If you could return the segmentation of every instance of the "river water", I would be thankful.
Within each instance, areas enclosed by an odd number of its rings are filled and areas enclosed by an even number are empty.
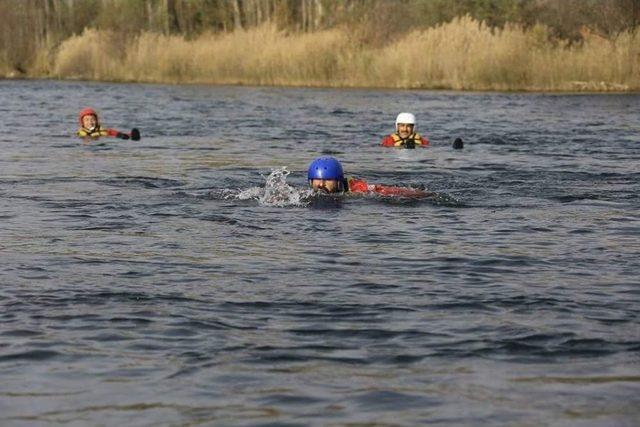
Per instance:
[[[638,426],[640,406],[640,95],[572,95],[145,85],[44,81],[0,81],[0,426],[134,426],[479,425]],[[426,199],[313,195],[306,187],[306,167],[316,156],[330,154],[342,160],[346,173],[379,184],[422,186],[437,194]],[[74,137],[78,112],[85,105],[98,109],[104,124],[123,130],[138,126],[144,138],[138,142],[108,139],[86,145]],[[399,150],[379,147],[381,137],[392,130],[396,113],[412,110],[432,145],[427,149]],[[456,136],[466,141],[463,151],[450,146]]]

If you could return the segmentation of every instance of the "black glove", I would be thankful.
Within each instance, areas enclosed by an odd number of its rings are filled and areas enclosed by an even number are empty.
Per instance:
[[[118,132],[116,135],[118,138],[126,140],[130,139],[130,137],[129,135],[124,133]]]

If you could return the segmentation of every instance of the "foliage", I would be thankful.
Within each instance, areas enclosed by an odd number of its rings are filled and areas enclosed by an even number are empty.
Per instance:
[[[0,16],[4,17],[0,32],[0,75],[39,75],[51,73],[56,59],[59,63],[65,55],[71,55],[68,45],[82,34],[108,48],[109,62],[125,61],[128,46],[144,37],[163,36],[181,43],[213,36],[238,33],[267,25],[283,34],[327,34],[332,31],[339,31],[341,39],[362,53],[359,58],[373,60],[371,52],[383,52],[385,47],[397,46],[411,34],[441,28],[465,16],[481,23],[490,33],[516,27],[545,35],[544,45],[568,48],[583,45],[588,37],[597,36],[614,44],[623,35],[633,37],[640,25],[640,0],[81,0],[0,0]],[[172,75],[182,75],[182,66],[174,65]],[[94,63],[101,62],[92,56]]]

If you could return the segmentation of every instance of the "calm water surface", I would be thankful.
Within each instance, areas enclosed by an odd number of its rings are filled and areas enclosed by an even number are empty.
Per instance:
[[[95,84],[45,81],[1,81],[0,92],[0,426],[130,426],[479,425],[638,426],[640,406],[640,95],[466,94],[439,92]],[[341,158],[347,173],[377,183],[423,186],[437,194],[425,200],[313,196],[305,187],[307,163],[322,153]],[[103,124],[120,129],[140,128],[144,138],[138,142],[109,139],[85,146],[74,137],[78,111],[87,104],[101,111]],[[378,144],[401,110],[413,110],[433,145],[423,150],[382,149]],[[450,148],[455,136],[466,140],[464,151]]]

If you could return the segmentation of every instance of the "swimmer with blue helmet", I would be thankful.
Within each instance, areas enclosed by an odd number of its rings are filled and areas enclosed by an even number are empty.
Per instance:
[[[350,177],[345,177],[342,165],[338,160],[332,157],[327,156],[317,158],[309,165],[308,172],[308,181],[310,186],[315,190],[331,194],[351,192],[352,193],[373,193],[390,196],[413,197],[422,197],[431,195],[431,193],[416,189],[411,188],[369,184],[363,180]]]
[[[308,170],[308,175],[309,185],[314,189],[323,191],[327,193],[334,193],[348,191],[348,183],[345,183],[345,179],[342,165],[338,160],[332,157],[319,157],[310,164]]]

